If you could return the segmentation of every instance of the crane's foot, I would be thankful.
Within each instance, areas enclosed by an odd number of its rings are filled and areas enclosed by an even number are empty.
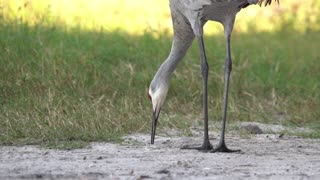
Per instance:
[[[207,143],[205,143],[201,146],[185,145],[180,148],[183,149],[190,149],[202,151],[209,151],[213,149],[213,147],[211,143],[209,142]]]
[[[225,144],[226,143],[221,143],[223,144],[220,144],[216,147],[209,151],[212,153],[218,152],[231,153],[238,153],[242,151],[240,150],[232,150],[228,148],[227,147]]]

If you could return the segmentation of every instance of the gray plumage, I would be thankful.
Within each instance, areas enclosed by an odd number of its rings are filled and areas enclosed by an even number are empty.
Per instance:
[[[172,46],[169,56],[161,66],[151,82],[148,94],[153,106],[153,118],[151,136],[151,143],[153,144],[159,114],[167,94],[169,86],[170,76],[184,56],[195,37],[197,38],[199,46],[201,58],[201,69],[203,81],[203,102],[204,124],[204,140],[202,146],[198,147],[192,147],[186,146],[187,149],[211,150],[213,152],[219,151],[224,152],[234,152],[226,147],[224,139],[227,108],[229,84],[229,79],[232,68],[230,41],[236,14],[242,9],[252,4],[262,4],[269,5],[272,0],[170,0],[170,7],[174,32]],[[203,25],[210,20],[220,22],[224,28],[224,33],[226,40],[225,82],[225,86],[222,128],[220,140],[218,146],[214,148],[209,141],[208,132],[208,110],[207,93],[208,65],[203,40]],[[279,2],[278,0],[273,1]]]

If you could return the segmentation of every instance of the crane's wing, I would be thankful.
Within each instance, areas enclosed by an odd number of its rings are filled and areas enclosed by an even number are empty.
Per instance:
[[[210,5],[215,2],[227,2],[238,1],[242,1],[240,0],[181,0],[181,2],[183,5],[189,9],[196,10],[202,9],[204,7],[202,6]]]
[[[189,9],[196,10],[202,9],[203,7],[203,6],[212,4],[212,1],[210,0],[181,0],[181,3],[186,7]]]
[[[240,1],[238,0],[181,0],[182,4],[186,7],[193,10],[198,10],[203,8],[203,6],[212,4],[214,2],[223,2]],[[279,0],[253,0],[254,4],[258,2],[258,3],[260,6],[264,3],[265,6],[269,5],[274,1],[278,3],[279,3]],[[250,4],[252,4],[252,2],[248,1],[242,5],[242,8],[246,7]]]
[[[211,5],[212,3],[219,2],[240,2],[244,0],[181,0],[181,2],[184,6],[185,7],[189,9],[196,10],[202,9],[203,7],[207,5]],[[251,4],[254,4],[259,3],[260,6],[264,1],[266,6],[267,5],[271,4],[271,2],[272,0],[248,0],[243,2],[245,3],[239,7],[242,7],[243,8]],[[279,3],[279,0],[274,0],[275,1]]]

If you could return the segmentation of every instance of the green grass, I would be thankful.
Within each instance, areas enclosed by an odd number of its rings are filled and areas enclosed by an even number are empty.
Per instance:
[[[149,132],[151,120],[151,104],[145,96],[150,82],[157,69],[169,53],[171,44],[171,34],[164,32],[147,32],[142,36],[129,34],[123,31],[89,31],[78,28],[67,29],[59,25],[45,26],[40,25],[32,26],[22,23],[12,23],[0,22],[0,144],[40,144],[44,143],[57,147],[64,146],[65,142],[82,142],[71,147],[83,146],[83,142],[98,141],[118,141],[120,136],[134,132]],[[232,40],[234,67],[232,74],[229,102],[228,121],[256,121],[279,124],[310,127],[319,132],[320,106],[320,52],[320,33],[316,31],[301,33],[285,29],[274,32],[266,32],[234,33]],[[161,115],[159,128],[169,127],[187,130],[196,120],[201,122],[201,104],[202,84],[199,65],[199,53],[195,42],[171,79],[171,85],[165,106]],[[210,121],[220,121],[222,109],[223,67],[225,56],[224,38],[219,35],[204,37],[210,66],[209,81]],[[320,137],[318,133],[311,137]]]

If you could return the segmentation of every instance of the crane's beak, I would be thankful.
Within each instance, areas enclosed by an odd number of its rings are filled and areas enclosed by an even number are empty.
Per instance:
[[[151,137],[151,144],[154,144],[155,135],[156,133],[156,128],[158,120],[159,115],[160,113],[160,109],[156,108],[153,112],[152,120],[152,124]]]

